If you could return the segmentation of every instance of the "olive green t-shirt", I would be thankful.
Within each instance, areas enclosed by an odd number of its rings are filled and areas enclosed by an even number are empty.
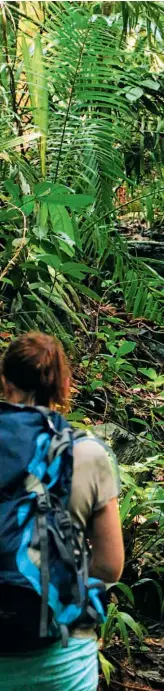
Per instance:
[[[117,475],[115,465],[115,458],[112,451],[107,452],[102,444],[92,436],[77,441],[74,446],[74,465],[72,483],[72,488],[70,504],[70,510],[73,517],[81,525],[84,532],[89,521],[95,512],[106,506],[111,499],[118,496],[119,489]]]
[[[106,451],[104,447],[92,436],[79,441],[74,446],[74,465],[72,483],[72,488],[70,504],[70,510],[74,521],[81,525],[82,533],[86,532],[90,522],[95,512],[106,506],[111,499],[118,496],[119,490],[119,484],[116,460],[112,450]],[[97,638],[94,627],[92,629],[84,628],[75,628],[71,635],[75,637],[90,638]]]

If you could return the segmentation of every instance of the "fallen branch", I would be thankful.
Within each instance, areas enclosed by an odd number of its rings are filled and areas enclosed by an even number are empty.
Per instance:
[[[14,255],[9,261],[5,268],[3,270],[0,275],[0,280],[1,280],[5,277],[8,272],[15,264],[23,247],[24,247],[27,229],[26,217],[22,210],[18,207],[8,202],[8,204],[11,208],[15,209],[20,212],[23,218],[23,233],[20,244],[16,251]]]

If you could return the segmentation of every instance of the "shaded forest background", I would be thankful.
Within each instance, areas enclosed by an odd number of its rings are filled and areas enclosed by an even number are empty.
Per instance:
[[[164,351],[163,325],[164,271],[164,69],[163,49],[164,29],[164,2],[141,2],[10,2],[6,1],[0,3],[0,273],[1,288],[0,307],[0,348],[2,353],[12,338],[23,330],[38,329],[55,334],[62,340],[72,364],[73,377],[70,407],[68,418],[74,426],[93,427],[113,446],[119,459],[122,488],[121,511],[126,547],[126,564],[121,583],[113,588],[110,600],[108,621],[102,635],[104,649],[110,644],[110,653],[100,652],[100,661],[107,683],[110,677],[112,660],[111,646],[123,645],[129,657],[134,646],[133,637],[144,657],[149,649],[150,632],[161,625],[164,610],[163,589],[164,490],[163,449],[164,376],[162,368]],[[157,667],[153,676],[144,676],[152,684],[161,684]],[[123,683],[113,675],[113,684]]]

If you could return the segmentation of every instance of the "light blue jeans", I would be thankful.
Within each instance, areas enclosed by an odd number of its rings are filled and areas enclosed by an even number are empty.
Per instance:
[[[0,657],[0,691],[96,691],[98,683],[98,669],[97,644],[95,640],[91,638],[73,638],[69,639],[68,648],[63,648],[61,643],[57,643],[45,649],[21,654],[21,656],[15,656]]]

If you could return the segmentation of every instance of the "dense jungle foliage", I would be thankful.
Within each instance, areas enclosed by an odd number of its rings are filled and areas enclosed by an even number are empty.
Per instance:
[[[126,561],[122,582],[112,588],[108,621],[102,633],[105,649],[114,640],[122,640],[129,657],[131,648],[129,630],[137,637],[144,655],[143,636],[163,618],[164,529],[163,415],[164,410],[162,365],[164,352],[163,335],[164,261],[164,67],[163,50],[164,28],[164,2],[93,2],[48,2],[11,2],[3,0],[0,4],[0,270],[1,291],[0,306],[0,348],[2,352],[17,333],[31,329],[39,329],[56,334],[62,340],[72,364],[72,397],[68,417],[75,426],[92,426],[112,444],[120,461],[121,489],[121,516],[125,533]],[[108,683],[113,664],[100,651],[100,663]]]

